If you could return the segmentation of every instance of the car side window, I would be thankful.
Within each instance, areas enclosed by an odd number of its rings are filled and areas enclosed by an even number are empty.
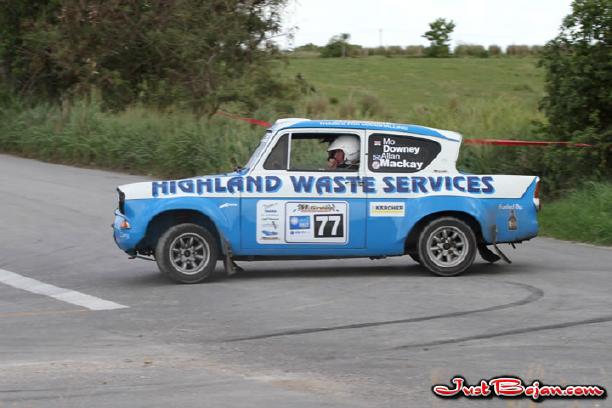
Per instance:
[[[276,144],[268,156],[263,166],[267,170],[287,170],[288,154],[288,146],[289,136],[290,135],[286,134],[281,136]]]
[[[410,136],[387,134],[371,134],[368,140],[368,167],[370,171],[375,172],[402,173],[415,173],[423,170],[437,157],[441,150],[440,144],[434,141]]]
[[[289,166],[289,171],[310,171],[333,172],[357,172],[359,168],[360,150],[360,141],[359,136],[352,134],[346,134],[298,133],[293,133],[291,137],[290,159]]]

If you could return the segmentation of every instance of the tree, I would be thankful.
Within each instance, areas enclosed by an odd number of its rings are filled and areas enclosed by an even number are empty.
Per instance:
[[[575,0],[572,4],[572,13],[565,18],[558,36],[546,44],[540,62],[546,72],[546,87],[547,95],[541,105],[550,122],[550,130],[557,135],[567,135],[579,130],[591,127],[601,130],[609,128],[612,124],[612,96],[609,92],[612,88],[612,3],[608,0]]]
[[[17,92],[54,99],[87,96],[93,91],[100,92],[106,107],[120,108],[136,101],[161,106],[176,103],[192,109],[196,114],[212,114],[224,103],[237,103],[251,107],[267,98],[287,92],[287,88],[272,71],[271,61],[279,52],[270,37],[281,30],[280,11],[287,0],[55,0],[43,1],[27,0],[32,3],[51,4],[55,7],[39,7],[28,14],[22,11],[21,2],[1,2],[0,21],[15,21],[14,15],[20,16],[14,38],[0,49],[0,61],[9,65],[4,68]]]
[[[558,36],[545,45],[539,64],[545,69],[546,89],[547,96],[541,101],[541,107],[548,119],[547,133],[563,140],[593,144],[595,148],[591,149],[558,151],[551,153],[549,163],[557,165],[556,177],[567,182],[586,177],[612,178],[612,4],[609,0],[574,0],[572,4],[572,12],[564,19]]]
[[[452,20],[448,21],[442,18],[439,18],[433,22],[429,23],[430,29],[422,36],[431,42],[427,50],[427,55],[431,57],[447,57],[449,54],[449,47],[450,35],[453,31],[455,27],[455,24]]]
[[[27,68],[24,64],[19,54],[23,44],[23,38],[31,27],[32,22],[37,19],[41,20],[52,19],[59,8],[59,0],[24,0],[15,2],[11,1],[0,1],[0,84],[10,89],[18,88],[21,86],[28,87],[28,82],[21,84],[19,82],[23,77],[27,76]]]
[[[329,41],[327,45],[323,48],[321,52],[321,56],[326,58],[333,57],[345,57],[350,54],[351,49],[352,50],[353,46],[348,42],[350,38],[350,34],[346,33],[342,33],[332,37]]]

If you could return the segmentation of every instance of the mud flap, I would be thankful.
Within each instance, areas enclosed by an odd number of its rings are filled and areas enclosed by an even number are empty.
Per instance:
[[[488,248],[484,243],[479,243],[478,246],[478,250],[481,257],[486,261],[492,263],[499,261],[502,258]]]
[[[227,277],[236,274],[234,273],[245,271],[235,263],[232,258],[232,253],[231,248],[229,244],[226,240],[223,240],[224,252],[224,261],[223,259],[225,273]]]
[[[492,228],[492,232],[493,242],[492,244],[494,249],[498,256],[502,259],[507,263],[510,264],[512,263],[510,259],[501,251],[497,245],[496,240],[497,230],[497,226],[494,225]]]

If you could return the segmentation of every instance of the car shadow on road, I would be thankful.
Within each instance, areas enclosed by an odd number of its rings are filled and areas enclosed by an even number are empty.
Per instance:
[[[411,263],[404,265],[382,265],[374,263],[370,265],[348,266],[309,266],[297,267],[293,264],[287,268],[282,268],[281,263],[273,269],[263,269],[255,263],[241,262],[240,266],[245,269],[228,278],[223,276],[223,272],[218,267],[216,282],[226,279],[233,280],[266,279],[302,278],[313,278],[320,279],[366,277],[413,277],[439,279],[445,279],[433,274],[423,267],[415,263]],[[474,264],[467,272],[455,278],[475,276],[489,276],[493,277],[501,275],[508,276],[522,275],[528,273],[520,268],[509,265],[492,264],[481,262]]]
[[[343,279],[361,277],[400,278],[418,278],[445,279],[431,273],[422,266],[407,260],[406,264],[396,264],[390,265],[373,262],[366,264],[339,266],[319,261],[314,265],[305,261],[300,261],[297,266],[295,261],[255,262],[239,262],[238,265],[245,269],[229,277],[225,275],[222,261],[217,264],[214,275],[206,282],[211,283],[228,283],[249,280],[280,279]],[[491,264],[477,260],[470,269],[454,279],[468,279],[472,277],[506,277],[528,275],[533,275],[533,268],[512,264]],[[146,287],[159,287],[173,284],[173,281],[158,272],[157,268],[153,266],[150,271],[134,274],[127,274],[120,278],[122,285]]]

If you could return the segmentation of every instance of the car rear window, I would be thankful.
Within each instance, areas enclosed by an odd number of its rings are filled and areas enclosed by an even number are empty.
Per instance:
[[[424,170],[437,156],[441,150],[440,144],[434,141],[410,136],[386,134],[371,134],[368,140],[368,167],[370,171],[375,172],[402,173],[414,173]]]

